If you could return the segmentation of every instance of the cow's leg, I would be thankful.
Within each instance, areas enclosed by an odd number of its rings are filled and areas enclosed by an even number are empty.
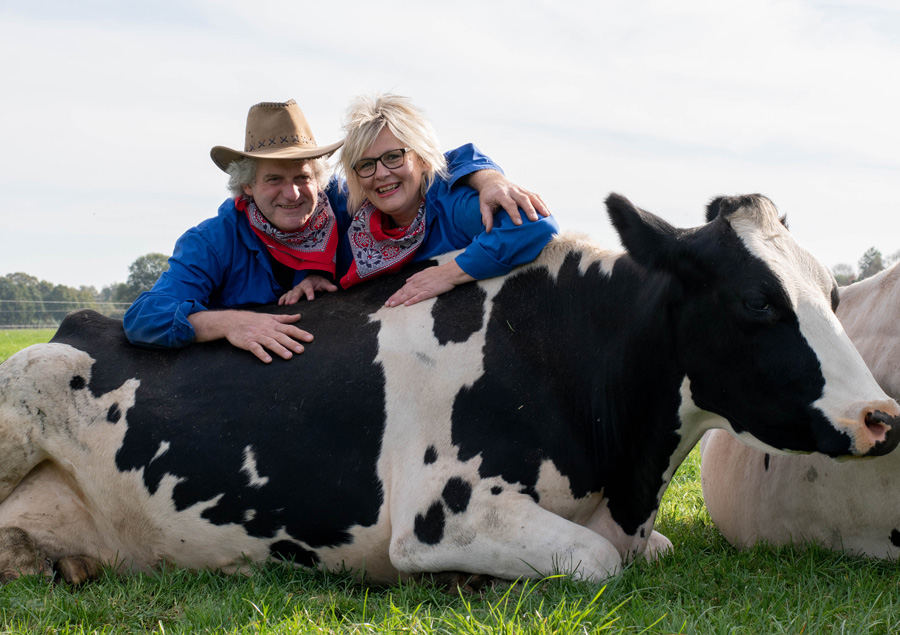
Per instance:
[[[415,514],[402,514],[395,523],[390,552],[392,564],[403,572],[440,571],[461,571],[511,579],[522,577],[534,578],[556,573],[571,573],[577,578],[598,581],[620,573],[622,563],[620,554],[614,545],[600,534],[565,519],[538,506],[530,497],[517,495],[504,501],[494,497],[482,505],[474,498],[464,511],[441,500]]]
[[[101,568],[98,561],[83,554],[87,550],[100,554],[100,541],[90,514],[64,472],[51,462],[45,461],[32,470],[0,505],[0,576],[10,580],[18,575],[9,576],[7,572],[19,567],[23,574],[39,574],[52,575],[52,564],[66,582],[77,585],[100,576]],[[37,562],[35,566],[21,566],[26,562]]]
[[[53,574],[50,565],[44,558],[29,534],[25,531],[18,527],[0,527],[0,584],[4,584],[25,575],[43,575],[48,577]]]

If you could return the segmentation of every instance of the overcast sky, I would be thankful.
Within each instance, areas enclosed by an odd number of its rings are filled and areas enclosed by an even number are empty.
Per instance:
[[[900,3],[893,0],[671,0],[364,2],[357,0],[307,3],[291,0],[159,0],[143,3],[100,0],[0,0],[2,78],[0,132],[3,153],[0,183],[6,193],[0,213],[0,275],[22,271],[57,284],[102,286],[127,279],[129,263],[148,252],[168,253],[184,230],[213,215],[226,195],[225,178],[208,157],[212,145],[242,148],[247,109],[258,101],[298,100],[322,145],[339,140],[344,109],[354,94],[388,91],[409,96],[428,113],[446,149],[471,140],[503,166],[513,180],[542,194],[564,228],[589,232],[601,245],[619,246],[602,201],[613,190],[680,227],[700,225],[706,203],[715,195],[760,192],[774,200],[802,244],[827,265],[856,262],[871,245],[888,255],[900,249]]]

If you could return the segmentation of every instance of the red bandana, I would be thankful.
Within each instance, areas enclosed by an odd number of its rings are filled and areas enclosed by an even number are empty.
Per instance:
[[[316,208],[306,223],[300,230],[293,232],[284,232],[274,227],[258,209],[252,198],[245,196],[235,198],[236,209],[245,212],[254,232],[268,248],[270,254],[279,262],[295,270],[312,269],[329,272],[333,277],[336,267],[335,260],[338,243],[338,235],[335,217],[325,192],[320,191]]]
[[[389,229],[385,227],[387,216],[367,200],[353,218],[348,231],[348,237],[353,257],[353,261],[347,274],[340,279],[340,287],[346,288],[380,275],[398,270],[412,259],[416,251],[424,241],[425,233],[425,204],[423,199],[414,221],[407,227]]]

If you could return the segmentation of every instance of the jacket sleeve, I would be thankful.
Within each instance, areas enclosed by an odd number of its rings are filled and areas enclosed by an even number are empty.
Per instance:
[[[448,185],[438,186],[436,199],[437,206],[452,222],[452,240],[457,248],[465,248],[456,258],[456,262],[467,274],[479,280],[507,274],[516,266],[533,261],[552,238],[560,230],[554,217],[539,216],[538,221],[531,221],[522,213],[523,225],[515,225],[507,214],[498,214],[495,219],[495,225],[490,233],[486,233],[482,224],[477,191],[463,185],[450,190]]]
[[[123,318],[126,336],[134,344],[155,348],[182,348],[194,342],[195,332],[187,317],[194,312],[207,310],[210,296],[224,278],[224,268],[221,260],[208,240],[196,228],[188,231],[177,241],[173,255],[169,259],[169,269],[163,273],[152,289],[141,294],[130,307]]]
[[[470,143],[444,153],[447,161],[449,174],[447,181],[452,188],[459,179],[479,170],[491,169],[503,173],[502,169],[478,149],[475,145]]]

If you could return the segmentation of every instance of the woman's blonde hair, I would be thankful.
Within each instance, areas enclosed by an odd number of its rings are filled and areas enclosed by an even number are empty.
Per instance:
[[[341,154],[340,163],[348,185],[348,212],[352,215],[362,206],[365,198],[359,178],[353,168],[385,127],[406,147],[412,149],[425,166],[421,192],[423,196],[436,177],[446,178],[448,174],[446,161],[440,147],[435,131],[422,112],[412,104],[409,98],[391,94],[375,94],[371,96],[356,96],[348,108],[343,126],[346,136]]]

